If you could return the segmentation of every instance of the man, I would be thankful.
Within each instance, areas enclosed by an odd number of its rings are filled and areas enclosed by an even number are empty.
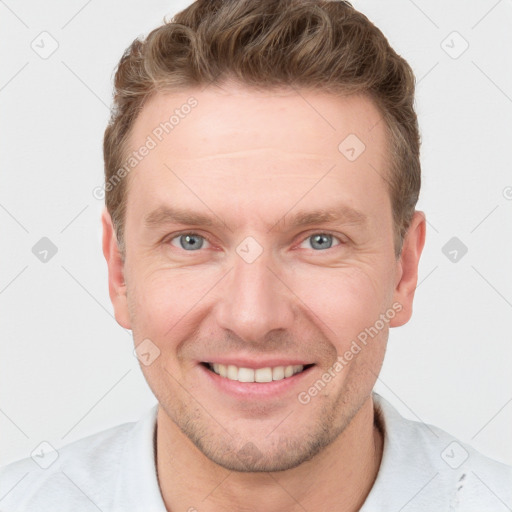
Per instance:
[[[435,427],[405,420],[383,399],[372,391],[383,361],[390,327],[404,325],[411,317],[418,265],[425,239],[425,215],[415,209],[420,187],[419,134],[414,108],[414,77],[408,64],[392,50],[381,32],[347,3],[298,0],[205,0],[196,2],[145,39],[133,43],[119,63],[115,81],[115,108],[104,138],[106,209],[103,215],[103,249],[109,272],[109,291],[118,323],[131,331],[144,375],[159,404],[137,423],[122,425],[61,448],[58,460],[46,470],[37,468],[29,458],[6,467],[1,476],[0,510],[207,511],[230,510],[292,511],[505,510],[512,505],[511,469],[486,458]]]

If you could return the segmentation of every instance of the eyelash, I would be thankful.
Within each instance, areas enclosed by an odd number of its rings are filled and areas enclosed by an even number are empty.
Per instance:
[[[338,244],[328,248],[322,251],[323,250],[308,249],[315,252],[324,252],[330,249],[346,244],[347,242],[337,235],[328,231],[315,231],[302,238],[298,245],[300,245],[305,241],[310,238],[316,235],[327,235],[331,236],[339,242]],[[202,238],[212,245],[214,245],[212,241],[209,237],[196,232],[190,231],[186,231],[174,235],[166,239],[166,243],[171,244],[172,241],[182,236],[186,235],[190,235],[197,236]],[[192,253],[197,251],[186,251],[182,248],[175,247],[178,249],[181,249],[185,252],[190,252]]]

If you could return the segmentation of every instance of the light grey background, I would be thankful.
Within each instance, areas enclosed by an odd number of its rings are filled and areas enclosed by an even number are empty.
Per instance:
[[[107,291],[107,273],[100,246],[100,204],[91,191],[103,182],[102,139],[109,113],[112,72],[122,53],[135,37],[146,33],[189,2],[117,0],[29,1],[0,0],[0,109],[0,132],[2,183],[0,190],[0,218],[3,248],[0,269],[1,347],[0,370],[0,464],[26,456],[43,440],[56,447],[117,424],[138,419],[155,401],[145,382],[133,352],[131,336],[114,321]],[[383,30],[393,47],[410,62],[417,76],[417,106],[422,134],[423,189],[418,208],[426,212],[429,224],[413,318],[408,325],[391,331],[388,353],[377,389],[406,416],[437,425],[492,457],[512,464],[512,374],[510,370],[512,355],[512,174],[511,170],[512,110],[512,0],[449,1],[433,0],[354,1],[355,5]],[[57,254],[44,264],[32,252],[33,245],[46,236],[59,248]],[[469,249],[454,263],[441,250],[455,236]],[[58,49],[45,60],[30,47],[49,50],[52,43],[43,30],[58,42]]]

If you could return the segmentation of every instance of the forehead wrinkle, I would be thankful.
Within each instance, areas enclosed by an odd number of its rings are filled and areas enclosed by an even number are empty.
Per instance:
[[[246,156],[252,156],[259,153],[266,152],[271,152],[275,154],[279,154],[280,158],[285,159],[325,159],[324,155],[312,153],[307,153],[287,151],[280,149],[267,147],[263,148],[251,149],[246,150],[221,153],[216,153],[212,155],[195,156],[187,157],[173,157],[173,160],[178,161],[202,161],[213,160],[219,158],[238,158]]]

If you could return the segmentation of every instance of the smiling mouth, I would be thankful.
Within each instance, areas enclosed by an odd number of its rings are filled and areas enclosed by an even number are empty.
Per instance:
[[[206,362],[201,364],[214,373],[224,378],[235,381],[247,383],[266,383],[286,379],[304,371],[313,366],[313,364],[303,365],[292,365],[260,368],[256,369],[243,367],[239,367],[234,365],[226,365],[219,363],[210,363]]]

